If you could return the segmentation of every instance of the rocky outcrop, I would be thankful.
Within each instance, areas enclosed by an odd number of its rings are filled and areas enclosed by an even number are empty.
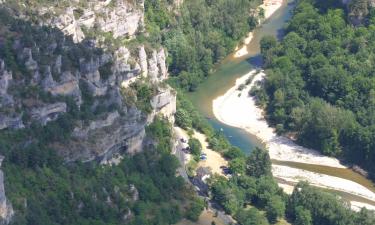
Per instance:
[[[130,51],[126,48],[122,46],[115,52],[115,60],[113,68],[113,70],[116,74],[120,75],[129,71],[131,71],[131,66],[129,65]]]
[[[148,69],[147,56],[144,46],[142,46],[144,45],[140,46],[139,51],[139,62],[142,73],[143,78],[144,77],[147,77],[148,73]]]
[[[101,30],[105,32],[112,32],[115,39],[116,38],[122,36],[133,36],[137,31],[139,27],[143,27],[144,25],[143,9],[139,10],[136,6],[129,4],[129,1],[121,0],[113,4],[117,4],[113,8],[109,7],[105,7],[99,12],[102,16],[98,18],[97,22]],[[112,1],[107,1],[109,5]]]
[[[13,129],[17,129],[24,128],[24,125],[22,121],[21,115],[16,113],[12,111],[12,106],[13,108],[14,101],[13,97],[9,94],[8,93],[8,89],[13,79],[12,74],[12,72],[7,70],[5,67],[5,65],[4,61],[0,59],[0,109],[5,109],[0,111],[0,130],[8,128]]]
[[[54,96],[59,96],[57,95],[66,96],[70,96],[74,97],[75,101],[76,101],[77,105],[81,105],[82,101],[81,92],[79,88],[79,81],[77,77],[73,76],[71,72],[70,71],[66,71],[61,74],[61,77],[60,82],[55,82],[51,73],[51,70],[49,66],[47,66],[43,81],[42,82],[42,86],[44,90],[50,93]]]
[[[8,201],[6,195],[5,196],[4,179],[4,175],[1,169],[0,172],[0,224],[8,224],[11,220],[14,214],[13,207],[12,209],[12,204]],[[0,168],[4,157],[2,156],[0,156]]]
[[[166,56],[165,52],[163,48],[162,47],[159,51],[153,50],[151,56],[148,61],[148,76],[152,82],[159,82],[164,80],[168,78],[168,74],[166,64]]]
[[[131,197],[132,202],[135,202],[139,200],[139,193],[137,189],[134,184],[130,184],[129,186],[129,190]]]
[[[68,143],[68,146],[61,146],[60,152],[64,152],[63,157],[68,161],[80,160],[85,161],[89,161],[96,160],[103,163],[111,160],[114,156],[124,154],[124,153],[131,154],[142,150],[142,145],[145,134],[146,119],[144,114],[136,108],[133,107],[127,108],[125,114],[121,115],[117,112],[109,113],[105,118],[92,121],[87,128],[83,123],[74,129],[72,136],[72,141]]]
[[[176,112],[176,95],[175,91],[171,88],[169,87],[165,87],[167,88],[159,88],[158,94],[152,98],[151,103],[152,109],[153,107],[153,113],[151,114],[151,118],[152,120],[155,115],[160,115],[166,118],[172,123],[174,123],[174,115]]]
[[[32,49],[30,48],[24,48],[23,51],[22,55],[24,62],[25,60],[24,64],[26,68],[32,75],[32,84],[34,84],[34,85],[39,82],[40,78],[40,76],[38,64],[33,58],[32,53]]]
[[[31,118],[36,121],[37,121],[43,125],[45,125],[50,121],[56,120],[60,114],[66,113],[67,109],[67,106],[65,102],[58,102],[60,103],[56,103],[37,108],[32,109],[31,114]]]
[[[0,129],[29,127],[33,121],[45,125],[67,112],[78,110],[83,116],[75,114],[73,124],[76,126],[72,134],[72,138],[63,143],[52,143],[51,148],[55,149],[68,161],[80,160],[85,161],[97,160],[101,162],[106,162],[125,153],[133,153],[142,150],[143,141],[145,136],[145,128],[158,113],[173,122],[173,115],[176,110],[176,95],[169,87],[159,88],[157,95],[153,97],[151,103],[153,110],[151,114],[147,115],[139,110],[131,103],[127,103],[122,94],[122,88],[129,88],[130,84],[143,77],[142,82],[151,82],[157,86],[169,76],[166,63],[167,53],[163,48],[153,49],[148,46],[131,46],[132,48],[122,45],[106,45],[102,43],[100,38],[93,40],[83,40],[84,36],[83,27],[90,32],[96,32],[98,37],[105,32],[113,38],[131,36],[143,29],[143,1],[107,0],[105,1],[87,1],[81,2],[73,1],[65,8],[60,5],[47,3],[39,9],[31,9],[38,16],[34,18],[39,24],[53,26],[59,29],[52,29],[46,32],[42,29],[33,29],[28,39],[31,43],[24,43],[23,38],[14,38],[12,46],[18,64],[25,66],[27,74],[23,76],[17,76],[17,82],[12,82],[12,73],[5,69],[4,62],[0,63],[0,93],[1,113],[5,105],[3,99],[8,99],[14,106],[10,107],[10,113],[4,114],[0,113]],[[20,97],[20,94],[11,96],[7,90],[12,85],[20,85],[32,94],[31,97]],[[61,32],[73,36],[74,43]],[[70,104],[72,97],[77,105],[77,109]],[[16,15],[23,19],[28,19],[29,15]],[[15,113],[22,110],[23,114]]]
[[[161,48],[157,54],[157,60],[158,66],[160,71],[158,79],[161,81],[162,81],[168,78],[168,72],[166,64],[166,56],[167,58],[164,48]]]
[[[12,72],[7,70],[6,70],[4,61],[0,59],[0,107],[7,107],[12,106],[13,102],[14,102],[12,96],[8,94],[8,88],[13,78],[12,76]]]
[[[10,80],[11,82],[12,78],[13,80],[11,71],[8,71],[6,70],[4,61],[0,59],[0,96],[2,96],[7,95],[7,91],[9,86]]]
[[[104,1],[91,1],[84,7],[81,6],[72,2],[71,6],[61,13],[59,9],[52,7],[44,7],[38,10],[38,14],[42,17],[48,14],[53,14],[52,19],[41,21],[44,24],[55,26],[61,30],[67,35],[71,35],[74,41],[78,42],[82,41],[85,37],[83,30],[87,28],[96,28],[100,31],[105,32],[111,32],[114,38],[123,36],[130,37],[134,36],[137,32],[142,30],[144,26],[144,12],[143,3],[139,3],[136,5],[126,0],[108,0]]]
[[[11,129],[20,129],[25,127],[22,120],[21,116],[8,116],[2,115],[0,112],[0,130],[8,128]]]

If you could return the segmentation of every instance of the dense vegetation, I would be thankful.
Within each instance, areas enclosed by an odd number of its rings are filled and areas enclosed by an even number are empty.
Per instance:
[[[231,159],[230,164],[233,175],[229,180],[220,176],[215,177],[211,179],[211,188],[213,199],[219,203],[227,213],[233,215],[240,225],[261,225],[274,224],[284,218],[296,225],[337,225],[342,224],[349,225],[360,224],[362,225],[375,223],[375,217],[373,213],[363,208],[359,213],[353,212],[347,203],[339,199],[335,196],[310,186],[303,182],[298,184],[291,196],[287,196],[277,184],[271,173],[271,162],[267,152],[256,147],[247,157],[243,156],[237,156]]]
[[[375,168],[374,162],[375,158],[375,78],[374,74],[375,19],[375,10],[370,7],[366,19],[363,19],[363,24],[356,27],[349,23],[350,16],[343,6],[337,7],[335,1],[330,1],[323,4],[318,1],[302,0],[297,6],[292,19],[286,29],[287,33],[284,39],[279,44],[274,38],[268,37],[262,40],[262,51],[268,75],[263,89],[253,91],[258,97],[260,105],[266,106],[269,120],[277,129],[279,133],[290,132],[295,134],[301,144],[317,149],[327,155],[341,157],[350,162],[358,164],[364,167],[374,176]]]
[[[176,177],[176,170],[179,164],[176,158],[170,155],[170,144],[171,136],[170,125],[163,120],[157,119],[147,128],[147,133],[156,142],[156,146],[150,146],[142,153],[124,158],[119,165],[105,166],[97,165],[97,163],[73,163],[66,165],[48,145],[51,140],[46,132],[37,132],[31,129],[16,131],[0,132],[0,153],[6,156],[3,169],[6,175],[6,185],[7,195],[17,212],[12,224],[81,224],[121,224],[126,221],[132,224],[174,224],[183,217],[196,219],[203,207],[202,201],[195,198],[194,191],[185,185],[185,181],[180,177]],[[64,120],[60,119],[56,122],[51,122],[43,129],[58,134],[64,132],[56,129]],[[24,139],[35,139],[38,135],[38,142],[29,144],[25,148]]]
[[[185,1],[177,12],[168,10],[169,1],[165,0],[151,0],[145,2],[147,30],[150,32],[148,40],[152,43],[156,43],[161,44],[167,48],[169,53],[169,71],[174,77],[172,80],[175,85],[189,91],[194,91],[201,80],[209,74],[214,64],[218,62],[231,52],[235,47],[240,39],[244,36],[257,25],[256,13],[253,10],[262,2],[258,0],[221,0],[217,1],[199,0]]]

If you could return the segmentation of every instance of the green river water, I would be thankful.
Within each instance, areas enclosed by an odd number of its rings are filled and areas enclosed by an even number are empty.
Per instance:
[[[196,92],[187,95],[196,107],[208,120],[215,129],[222,131],[232,144],[242,149],[245,153],[249,153],[254,146],[263,146],[256,138],[245,131],[239,128],[232,127],[224,124],[215,119],[212,110],[212,103],[215,98],[222,95],[235,84],[235,80],[255,68],[261,67],[260,47],[259,45],[261,38],[267,35],[273,35],[281,38],[283,33],[282,29],[291,16],[291,12],[294,6],[293,1],[289,0],[289,2],[285,2],[283,6],[268,20],[264,22],[261,26],[254,31],[254,37],[247,47],[249,54],[240,58],[235,58],[232,54],[226,57],[220,64],[216,66],[215,71],[201,84]],[[300,163],[277,161],[273,161],[274,164],[282,165],[297,168],[347,179],[358,183],[375,192],[375,186],[371,181],[349,169],[342,169],[323,166]],[[344,198],[348,200],[353,200],[370,204],[375,205],[375,202],[366,199],[361,197],[341,192],[336,192]]]

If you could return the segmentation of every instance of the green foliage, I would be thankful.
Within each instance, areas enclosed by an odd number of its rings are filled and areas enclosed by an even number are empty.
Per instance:
[[[178,108],[175,115],[176,125],[182,128],[187,129],[191,127],[192,127],[192,120],[188,114],[189,113],[182,108]]]
[[[251,92],[257,96],[259,104],[266,107],[270,123],[277,127],[278,133],[292,132],[296,134],[299,142],[303,145],[317,149],[327,155],[342,157],[352,163],[359,164],[369,170],[370,174],[374,174],[375,168],[373,163],[375,155],[375,106],[374,51],[375,41],[374,37],[375,31],[373,24],[366,22],[364,26],[354,27],[348,23],[347,17],[355,17],[361,14],[372,22],[375,14],[368,12],[367,5],[369,1],[352,1],[349,6],[349,11],[343,10],[337,1],[303,0],[298,2],[293,17],[286,28],[287,34],[279,44],[269,37],[262,40],[261,48],[267,69],[267,78],[263,89],[256,89]]]
[[[166,153],[170,153],[171,149],[171,143],[172,137],[171,132],[171,126],[162,119],[158,117],[156,117],[153,122],[153,123],[149,125],[146,129],[146,134],[158,142],[157,143],[156,149],[160,152]],[[171,159],[173,160],[169,163],[175,163],[176,159]]]
[[[232,159],[229,163],[229,167],[234,174],[245,174],[246,168],[246,161],[245,159],[241,157],[242,158],[238,158]]]
[[[205,206],[204,200],[201,198],[196,198],[195,201],[192,202],[189,208],[189,212],[188,210],[187,213],[186,218],[192,221],[198,221],[199,217]]]
[[[269,224],[266,218],[255,208],[251,208],[247,210],[244,210],[246,209],[241,210],[236,214],[236,218],[239,224],[242,225],[267,225]]]
[[[279,219],[284,217],[285,211],[285,203],[280,196],[275,196],[275,195],[270,198],[268,203],[265,209],[266,211],[267,217],[271,224],[272,223],[276,223],[278,220]]]
[[[374,214],[369,214],[366,210],[361,213],[356,213],[351,210],[348,205],[340,200],[335,196],[331,194],[323,192],[316,188],[310,186],[306,183],[302,182],[295,187],[294,191],[289,200],[288,212],[295,220],[296,224],[312,224],[316,225],[329,224],[335,225],[344,224],[350,225],[359,224],[368,225],[375,223],[375,218]],[[361,223],[357,223],[360,219]]]
[[[199,140],[194,138],[190,138],[188,142],[188,144],[190,148],[191,153],[195,156],[195,158],[199,159],[199,157],[202,151],[202,146]]]
[[[275,223],[279,219],[284,217],[285,209],[285,203],[286,199],[281,189],[280,189],[270,173],[270,164],[266,163],[259,163],[258,160],[263,161],[268,158],[262,154],[269,155],[266,151],[259,149],[255,149],[251,155],[247,157],[239,157],[232,159],[229,163],[230,167],[233,171],[232,177],[228,180],[222,177],[214,177],[211,181],[211,188],[214,200],[216,200],[224,209],[228,213],[233,214],[240,224],[262,224]],[[248,204],[253,205],[261,209],[266,211],[268,222],[264,215],[258,213],[257,209],[245,209]],[[250,171],[258,171],[256,172],[248,173],[244,172],[250,167],[257,168]],[[263,166],[266,168],[259,168]]]
[[[301,206],[297,206],[295,210],[295,225],[312,225],[312,219],[310,211],[305,209]]]
[[[135,103],[138,109],[139,109],[146,113],[150,113],[152,111],[151,100],[154,95],[155,97],[156,91],[156,87],[151,84],[148,82],[136,81],[129,86],[135,91],[135,95],[136,99]]]
[[[201,114],[196,110],[192,104],[184,94],[179,90],[177,97],[177,111],[175,116],[177,125],[184,128],[184,129],[188,129],[192,128],[196,130],[205,134],[208,140],[210,147],[214,150],[226,154],[226,152],[232,151],[232,153],[228,153],[228,157],[231,157],[231,155],[243,156],[244,154],[238,149],[234,149],[234,147],[230,145],[228,141],[222,133],[223,132],[218,132],[213,129],[209,124],[205,118],[203,118]]]
[[[224,152],[224,157],[226,157],[228,159],[233,159],[246,157],[245,156],[244,152],[239,148],[233,146],[229,148],[228,151]]]
[[[177,17],[172,11],[168,10],[169,6],[169,2],[165,0],[153,0],[145,2],[146,25],[147,29],[150,33],[148,41],[154,44],[161,44],[167,47],[169,54],[169,70],[174,76],[172,79],[172,83],[179,87],[190,91],[194,91],[198,85],[210,72],[214,64],[218,62],[233,50],[238,41],[257,25],[257,19],[249,15],[249,9],[254,8],[261,2],[257,0],[231,0],[207,1],[199,0],[185,1],[179,9]]]
[[[259,178],[259,177],[264,176],[269,176],[272,174],[271,171],[271,161],[268,152],[257,147],[253,149],[246,161],[246,171],[247,175]]]

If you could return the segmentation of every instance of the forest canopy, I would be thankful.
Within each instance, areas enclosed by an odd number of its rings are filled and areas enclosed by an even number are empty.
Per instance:
[[[353,26],[349,13],[344,6],[339,7],[334,1],[326,2],[323,6],[319,1],[301,0],[294,11],[293,17],[286,28],[286,37],[279,43],[272,37],[263,38],[261,45],[262,54],[267,71],[267,76],[263,89],[253,90],[253,94],[257,95],[258,103],[266,107],[269,121],[276,126],[279,133],[290,132],[296,134],[299,142],[305,146],[315,148],[327,155],[343,158],[349,162],[363,166],[373,175],[375,170],[375,111],[375,11],[372,7],[361,25]]]

